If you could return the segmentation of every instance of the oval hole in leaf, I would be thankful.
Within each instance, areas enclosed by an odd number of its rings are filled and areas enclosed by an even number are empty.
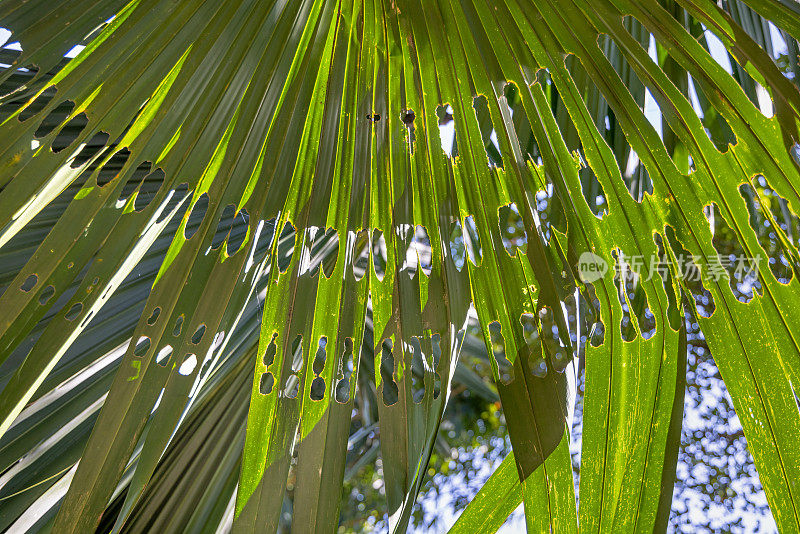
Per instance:
[[[134,202],[134,209],[137,211],[141,211],[148,206],[155,196],[165,180],[165,171],[159,167],[143,178],[141,185],[138,190]]]
[[[510,203],[502,206],[498,209],[499,225],[501,238],[506,251],[511,257],[515,257],[518,249],[524,254],[527,252],[527,242],[528,242],[523,219],[514,203]]]
[[[228,256],[233,256],[241,249],[246,237],[249,226],[250,217],[248,211],[242,207],[234,217],[232,226],[229,234],[226,251]]]
[[[141,336],[138,340],[134,349],[133,356],[137,358],[141,358],[146,355],[151,345],[151,341],[149,337],[145,336]]]
[[[502,383],[507,385],[514,381],[514,371],[512,363],[506,358],[505,341],[501,326],[498,321],[493,321],[488,326],[492,348],[492,354],[496,363],[498,368],[499,378]]]
[[[325,381],[323,377],[317,376],[312,382],[310,390],[310,399],[313,401],[318,401],[323,399],[325,392]]]
[[[297,230],[292,223],[287,221],[284,226],[280,236],[277,248],[277,261],[280,273],[285,273],[291,264],[294,253]]]
[[[24,292],[29,292],[35,287],[38,282],[38,275],[34,274],[30,274],[26,279],[20,287],[20,290]]]
[[[336,401],[342,404],[348,402],[350,395],[350,381],[353,371],[354,362],[353,361],[353,339],[348,337],[344,342],[344,351],[340,360],[340,367],[338,375],[339,379],[336,385],[336,391],[335,395]]]
[[[259,385],[259,392],[263,395],[267,395],[272,392],[275,380],[271,372],[266,373],[262,374]]]
[[[374,228],[372,238],[372,244],[373,266],[374,271],[379,281],[382,281],[386,273],[387,263],[387,253],[386,242],[382,230]]]
[[[197,232],[209,206],[209,197],[207,193],[203,193],[196,201],[193,205],[184,230],[184,236],[187,240],[192,238]]]
[[[219,217],[215,232],[212,240],[211,249],[214,250],[220,247],[227,237],[230,231],[236,211],[236,206],[233,204],[227,204],[224,208]]]
[[[71,169],[78,168],[97,156],[105,148],[109,138],[109,134],[101,131],[94,134],[85,144],[79,153],[72,161],[70,164]]]
[[[42,305],[46,304],[55,293],[55,287],[52,285],[47,285],[39,296],[39,303]]]
[[[267,368],[273,363],[275,356],[277,352],[277,346],[276,341],[278,337],[278,333],[273,333],[271,341],[266,350],[262,361]]]
[[[71,145],[76,141],[88,124],[88,118],[85,112],[81,112],[69,120],[61,129],[55,137],[51,145],[51,149],[54,153],[58,153]]]
[[[411,358],[411,369],[412,377],[411,390],[412,398],[415,403],[421,403],[425,395],[425,365],[423,361],[424,356],[420,340],[417,336],[413,336],[409,344],[412,353]]]
[[[463,235],[467,254],[471,262],[476,266],[480,265],[482,258],[482,249],[479,235],[477,231],[476,223],[474,217],[471,215],[464,219],[464,226],[467,230]]]
[[[466,249],[461,222],[460,221],[456,221],[451,232],[449,242],[450,256],[456,268],[459,272],[463,269],[466,259]]]
[[[441,147],[443,151],[448,158],[453,158],[457,156],[457,149],[455,125],[453,108],[448,104],[446,105],[439,105],[435,110],[438,122],[440,137]]]
[[[185,316],[182,314],[176,319],[173,330],[173,336],[177,337],[180,336],[182,330],[182,326],[184,321]]]
[[[143,180],[150,171],[151,166],[151,162],[147,161],[142,161],[137,167],[127,178],[118,198],[118,202],[121,203],[128,200],[133,193],[139,188]]]
[[[150,316],[147,320],[147,324],[151,326],[155,324],[161,312],[161,307],[156,306],[158,307],[154,308]]]
[[[159,351],[156,357],[156,362],[159,366],[164,367],[166,366],[170,357],[173,352],[173,349],[171,345],[166,345]]]
[[[80,302],[73,304],[65,315],[65,320],[70,322],[74,320],[79,316],[82,311],[83,307],[83,303]]]
[[[42,121],[34,134],[35,138],[40,139],[53,132],[72,112],[75,106],[75,102],[67,100],[58,104]]]
[[[196,345],[201,341],[204,335],[206,330],[206,324],[201,324],[196,330],[193,334],[191,338],[191,343]]]
[[[195,354],[188,354],[186,359],[183,361],[178,370],[179,374],[185,376],[191,375],[197,365],[197,358]]]
[[[363,278],[369,265],[369,245],[370,243],[368,230],[362,229],[355,235],[353,244],[352,265],[352,271],[355,279],[359,281]]]
[[[391,339],[386,338],[381,345],[381,358],[380,371],[382,380],[381,387],[384,405],[390,406],[396,403],[399,399],[398,387],[394,378],[395,364],[395,360],[393,352],[393,345]]]

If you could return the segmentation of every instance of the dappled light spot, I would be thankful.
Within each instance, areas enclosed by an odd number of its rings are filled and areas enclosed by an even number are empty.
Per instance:
[[[470,215],[464,219],[464,228],[467,230],[463,234],[466,251],[470,261],[476,266],[480,265],[482,258],[482,250],[481,243],[474,216]]]
[[[386,242],[382,230],[376,228],[373,230],[372,237],[372,249],[373,269],[375,274],[379,281],[383,281],[387,267],[387,253]]]
[[[285,273],[291,264],[294,253],[296,238],[296,228],[291,222],[287,221],[284,225],[280,235],[277,247],[277,256],[276,260],[280,273]]]
[[[184,229],[184,237],[188,240],[192,238],[197,232],[201,223],[205,216],[209,205],[209,197],[207,193],[203,193],[195,202],[192,207]]]
[[[707,207],[713,230],[713,236],[712,243],[717,253],[716,257],[710,258],[708,267],[710,275],[718,280],[720,284],[727,280],[735,298],[741,302],[746,303],[751,301],[755,293],[763,293],[762,285],[757,270],[750,268],[750,256],[745,251],[737,235],[730,227],[716,204],[713,203]]]
[[[131,153],[127,148],[123,148],[115,153],[103,166],[97,173],[96,182],[98,187],[102,187],[109,183],[117,177],[125,165]]]
[[[466,247],[461,222],[457,220],[454,224],[450,235],[449,244],[450,256],[456,268],[459,272],[463,269],[466,259]]]
[[[163,169],[157,168],[144,177],[138,190],[134,202],[134,210],[139,212],[146,208],[154,198],[164,182],[166,176]]]
[[[200,343],[206,331],[206,324],[200,324],[193,334],[191,338],[191,343],[196,345]]]
[[[511,257],[515,257],[518,249],[524,255],[527,251],[527,243],[528,241],[523,219],[514,203],[501,206],[498,210],[500,235],[504,246],[507,252]]]
[[[83,309],[83,303],[79,302],[73,304],[67,312],[64,317],[66,321],[72,321],[76,319],[81,313]]]
[[[39,302],[42,306],[47,303],[55,293],[55,287],[52,285],[47,285],[43,290],[39,297]]]
[[[164,367],[166,366],[173,351],[173,347],[170,345],[166,345],[156,354],[156,362],[159,366]]]
[[[491,342],[493,358],[497,367],[499,380],[504,384],[509,385],[514,379],[514,372],[513,365],[508,359],[506,353],[506,344],[501,325],[498,321],[493,321],[488,325],[489,337]]]
[[[352,249],[352,270],[354,278],[359,282],[364,276],[369,266],[370,245],[369,230],[363,229],[356,234],[350,233],[354,235]]]
[[[445,106],[439,105],[435,110],[437,118],[439,129],[441,145],[443,151],[448,158],[453,158],[457,156],[457,150],[455,126],[453,108],[449,104]]]
[[[137,358],[141,358],[145,356],[149,350],[151,345],[151,339],[147,336],[141,336],[137,341],[133,352],[133,356]]]
[[[393,345],[392,340],[387,338],[383,342],[380,347],[381,353],[380,368],[381,382],[382,398],[384,405],[389,406],[396,404],[399,398],[398,387],[394,379],[395,369],[395,357],[393,353]]]
[[[184,376],[188,376],[192,374],[196,367],[198,362],[195,354],[188,354],[185,360],[181,364],[178,370],[179,374]]]
[[[247,236],[247,231],[249,227],[250,216],[248,211],[242,207],[234,217],[232,226],[227,241],[226,253],[229,257],[235,255],[242,247]]]
[[[130,197],[134,192],[138,190],[143,180],[150,171],[152,164],[148,161],[142,161],[136,168],[127,178],[118,198],[118,206],[121,207]]]
[[[182,313],[181,315],[177,317],[173,328],[173,332],[172,333],[174,337],[178,337],[181,335],[182,329],[183,324],[185,317]]]
[[[38,282],[38,275],[32,274],[28,276],[20,287],[20,290],[24,292],[29,292],[35,287]]]
[[[25,106],[18,116],[19,121],[24,122],[41,112],[53,99],[57,91],[56,87],[48,87],[32,102],[31,102]]]
[[[351,387],[350,383],[354,368],[354,362],[353,339],[348,336],[343,343],[344,350],[339,362],[339,370],[337,375],[337,379],[335,395],[336,401],[343,404],[349,401],[350,397],[350,391]]]
[[[224,208],[219,217],[217,225],[212,240],[211,249],[214,250],[220,247],[227,237],[230,231],[236,211],[236,206],[233,204],[227,204]]]

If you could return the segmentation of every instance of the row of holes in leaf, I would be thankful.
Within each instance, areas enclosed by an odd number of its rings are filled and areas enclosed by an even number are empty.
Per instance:
[[[300,247],[303,251],[300,273],[316,276],[322,268],[325,277],[331,277],[338,260],[339,248],[339,234],[334,228],[309,227],[305,231],[305,236]],[[361,280],[366,273],[369,262],[370,245],[372,249],[374,273],[380,282],[384,279],[387,267],[387,250],[384,232],[380,229],[373,229],[371,240],[369,231],[349,232],[347,241],[348,251],[346,256],[356,280]],[[418,270],[429,276],[432,270],[431,242],[426,228],[420,225],[399,225],[396,229],[401,244],[405,246],[405,252],[400,270],[413,277]],[[450,256],[458,271],[462,270],[468,257],[474,266],[481,265],[482,249],[474,217],[469,216],[464,219],[465,226],[459,221],[453,223],[449,241]],[[499,227],[504,246],[512,257],[518,249],[525,253],[527,249],[527,237],[522,218],[515,204],[511,203],[499,208]],[[211,249],[218,248],[228,235],[229,254],[234,253],[241,245],[250,220],[246,210],[240,210],[234,218],[231,227],[231,216],[235,209],[233,205],[228,205],[221,216]],[[286,222],[280,234],[277,250],[277,261],[280,272],[285,273],[289,268],[299,241],[296,237],[297,230],[290,222]],[[195,203],[186,226],[185,236],[188,240],[193,236],[208,206],[207,196],[203,194]],[[268,243],[273,238],[266,232],[263,237]]]
[[[187,353],[178,368],[179,375],[188,376],[192,374],[198,362],[197,357],[194,353]],[[142,359],[150,352],[151,342],[150,338],[146,336],[141,336],[137,342],[135,347],[133,356],[138,359]],[[174,351],[172,345],[168,344],[162,347],[155,356],[156,363],[161,367],[166,367]]]
[[[786,200],[779,195],[769,184],[764,176],[758,174],[752,184],[742,184],[739,189],[750,214],[749,222],[766,254],[765,260],[777,280],[783,284],[788,284],[794,276],[794,272],[800,270],[800,261],[797,250],[798,236],[800,232],[800,222]],[[762,261],[761,268],[765,268]]]
[[[75,101],[65,100],[53,107],[37,128],[34,134],[34,139],[31,144],[31,148],[35,150],[39,147],[39,139],[46,137],[61,126],[51,145],[51,150],[56,153],[61,151],[68,147],[77,139],[88,124],[88,118],[84,111],[78,114],[64,124],[68,117],[72,114],[75,107]],[[51,104],[58,90],[54,87],[50,87],[45,90],[18,115],[19,121],[24,122],[40,113]]]
[[[380,361],[381,387],[382,400],[387,407],[396,404],[399,399],[399,389],[397,380],[399,368],[397,359],[398,355],[406,360],[403,362],[404,374],[411,371],[411,398],[416,403],[421,403],[427,394],[426,375],[432,379],[433,390],[431,394],[433,399],[438,398],[441,390],[441,381],[438,368],[441,357],[441,337],[438,333],[422,339],[414,335],[408,342],[401,342],[399,347],[395,347],[391,339],[384,339],[379,348],[381,355]]]
[[[350,398],[351,383],[354,366],[354,350],[352,338],[346,338],[343,343],[341,356],[338,363],[334,396],[337,402],[342,403],[348,402]],[[317,347],[312,365],[312,371],[314,375],[310,389],[310,400],[318,401],[324,399],[326,388],[325,379],[322,375],[327,358],[328,338],[323,335],[318,341]],[[291,359],[291,372],[285,381],[282,391],[282,395],[289,398],[296,398],[298,394],[300,385],[300,374],[303,364],[303,358],[302,335],[297,335],[291,345],[291,351],[288,355]],[[262,359],[266,369],[261,375],[259,382],[259,390],[261,394],[268,395],[273,392],[275,384],[275,376],[273,366],[278,349],[278,334],[274,333]]]
[[[226,254],[231,257],[242,248],[250,222],[250,216],[247,210],[241,207],[237,213],[235,204],[228,204],[221,211],[218,220],[207,254],[218,249],[227,241]],[[188,240],[194,236],[199,228],[202,221],[205,217],[209,206],[209,198],[208,193],[203,193],[195,202],[192,207],[184,231],[184,237]]]
[[[537,316],[527,313],[521,315],[519,321],[519,331],[513,334],[515,338],[522,339],[523,345],[518,347],[517,357],[522,358],[521,363],[533,376],[541,378],[545,377],[550,369],[562,373],[572,360],[570,349],[562,344],[558,327],[555,322],[553,313],[547,306],[539,311]],[[508,358],[506,339],[499,321],[492,321],[488,326],[492,356],[498,369],[498,374],[501,382],[507,385],[515,381],[515,370],[513,362]]]
[[[628,262],[621,250],[614,250],[611,255],[615,260],[615,272],[614,281],[617,288],[617,293],[623,313],[620,325],[621,334],[624,341],[633,341],[638,335],[631,316],[632,311],[636,318],[636,322],[644,340],[649,339],[656,333],[655,318],[649,307],[646,295],[642,286],[639,282],[640,274]]]

